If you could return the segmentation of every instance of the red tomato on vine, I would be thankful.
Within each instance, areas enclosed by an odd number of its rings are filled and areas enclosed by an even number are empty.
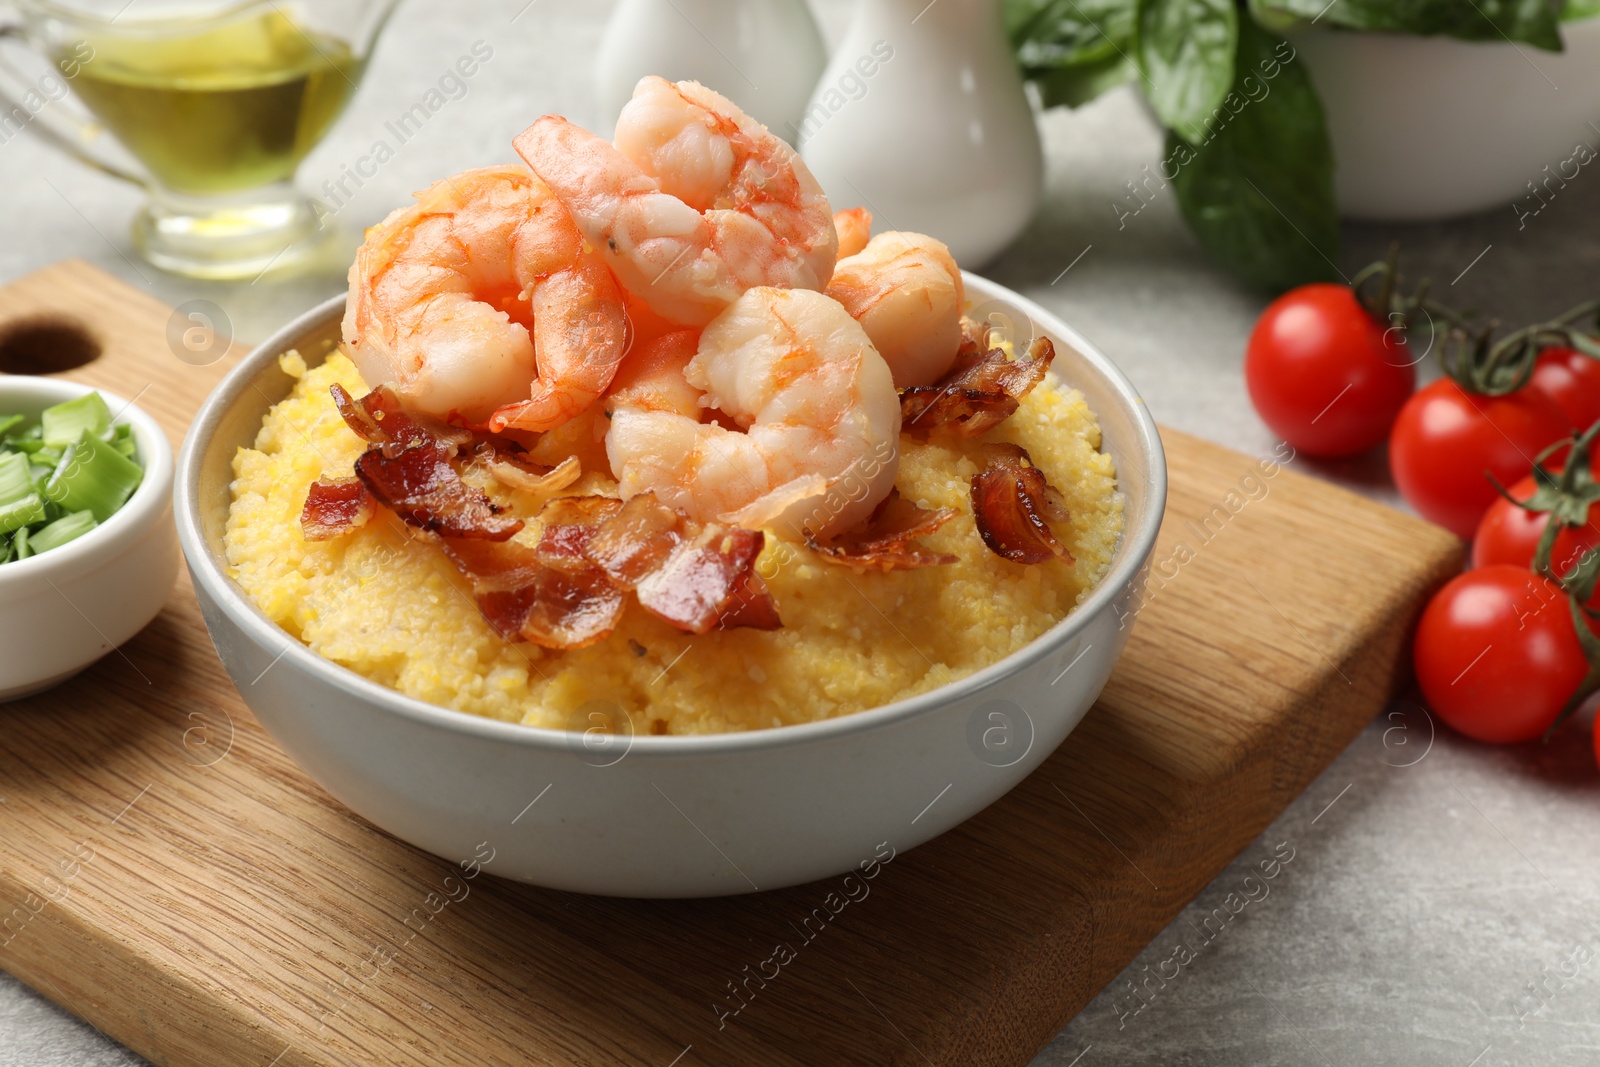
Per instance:
[[[1557,345],[1546,348],[1538,354],[1528,388],[1544,394],[1566,414],[1571,432],[1580,432],[1600,419],[1600,361],[1573,348]]]
[[[1519,566],[1496,564],[1466,572],[1447,584],[1426,608],[1418,627],[1413,653],[1416,676],[1431,709],[1454,728],[1477,740],[1499,743],[1531,741],[1545,735],[1589,673],[1588,660],[1578,639],[1565,592],[1556,584]]]
[[[1389,457],[1392,476],[1403,497],[1424,517],[1466,538],[1472,536],[1481,518],[1499,496],[1488,474],[1504,485],[1521,480],[1544,449],[1569,434],[1566,416],[1547,396],[1525,388],[1502,396],[1469,393],[1451,378],[1443,378],[1415,393],[1402,409],[1391,432]]]
[[[1256,323],[1247,347],[1244,368],[1247,388],[1255,409],[1270,429],[1298,450],[1312,456],[1335,457],[1357,454],[1381,442],[1415,384],[1414,360],[1401,332],[1375,317],[1349,286],[1320,283],[1294,288],[1270,304]]]
[[[1532,566],[1537,545],[1550,520],[1549,512],[1528,510],[1501,496],[1487,510],[1477,528],[1472,545],[1472,563],[1474,567],[1508,564],[1527,569]],[[1600,550],[1600,509],[1589,507],[1588,524],[1580,527],[1564,527],[1557,534],[1552,547],[1550,561],[1557,575],[1567,575],[1586,555]],[[1526,502],[1534,497],[1540,483],[1536,476],[1530,475],[1508,490],[1515,500]],[[1591,607],[1600,607],[1600,592],[1589,601]]]

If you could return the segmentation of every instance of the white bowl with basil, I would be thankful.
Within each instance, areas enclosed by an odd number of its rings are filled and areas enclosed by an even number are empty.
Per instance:
[[[1115,86],[1133,82],[1167,135],[1160,160],[1127,181],[1109,205],[1122,224],[1168,186],[1197,240],[1214,260],[1248,283],[1273,291],[1338,276],[1339,218],[1421,221],[1497,208],[1513,210],[1523,229],[1600,155],[1600,0],[1252,0],[1246,5],[1193,0],[1004,0],[1008,26],[1023,72],[1045,106],[1079,106]]]
[[[171,511],[173,455],[161,427],[126,399],[71,382],[25,376],[0,376],[0,634],[0,701],[15,699],[56,685],[122,645],[158,614],[175,580],[179,558]]]
[[[1494,209],[1512,210],[1525,228],[1555,199],[1600,156],[1600,18],[1590,17],[1562,23],[1563,51],[1557,52],[1503,39],[1477,41],[1313,27],[1291,30],[1289,38],[1310,71],[1322,99],[1337,166],[1334,185],[1340,210],[1345,217],[1386,221],[1434,220]]]

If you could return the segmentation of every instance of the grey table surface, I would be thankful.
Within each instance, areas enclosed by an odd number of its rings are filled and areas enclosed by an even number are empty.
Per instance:
[[[1406,700],[1386,712],[1039,1054],[1035,1067],[1109,1067],[1114,1064],[1412,1064],[1433,1067],[1600,1064],[1600,783],[1585,729],[1568,728],[1548,745],[1497,749],[1463,741]],[[516,0],[463,6],[442,0],[407,0],[378,49],[365,86],[332,136],[304,163],[300,183],[313,191],[351,162],[480,38],[495,49],[460,100],[451,103],[338,211],[343,243],[320,270],[248,284],[197,283],[167,275],[135,259],[126,230],[139,194],[65,160],[28,135],[0,145],[0,185],[9,197],[0,227],[0,281],[69,256],[82,257],[173,304],[200,297],[223,307],[236,337],[249,342],[343,286],[343,268],[362,228],[442,173],[509,159],[509,137],[545,111],[592,121],[589,63],[611,4]],[[1112,204],[1160,153],[1160,134],[1122,90],[1080,110],[1043,116],[1048,164],[1046,203],[1034,226],[986,272],[1060,313],[1125,367],[1161,422],[1258,455],[1275,443],[1248,407],[1239,368],[1244,341],[1265,300],[1212,268],[1186,231],[1167,192],[1120,229]],[[1409,271],[1437,278],[1457,304],[1528,322],[1592,296],[1600,265],[1600,179],[1580,177],[1523,229],[1510,209],[1443,224],[1346,227],[1341,266],[1348,274],[1400,238]],[[143,1061],[3,973],[0,977],[0,1067],[106,1067]],[[1206,942],[1193,932],[1258,863],[1279,848],[1294,855],[1269,890]],[[1382,455],[1334,465],[1295,464],[1393,503]],[[837,40],[850,9],[844,0],[815,4],[827,35]]]

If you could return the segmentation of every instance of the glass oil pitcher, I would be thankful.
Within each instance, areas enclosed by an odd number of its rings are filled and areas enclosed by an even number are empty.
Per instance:
[[[24,42],[50,64],[19,64],[0,54],[0,143],[27,129],[106,174],[143,186],[148,198],[133,224],[134,245],[149,262],[176,273],[205,278],[249,278],[313,250],[320,225],[311,201],[294,188],[293,177],[300,162],[330,129],[361,82],[371,47],[397,0],[0,0],[0,44]]]

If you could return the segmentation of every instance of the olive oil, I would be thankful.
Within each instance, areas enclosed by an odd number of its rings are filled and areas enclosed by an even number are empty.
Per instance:
[[[287,180],[339,115],[362,77],[364,60],[354,56],[347,42],[305,30],[275,9],[219,26],[156,35],[146,32],[90,37],[93,54],[71,83],[82,101],[164,187],[197,196],[224,193]]]

